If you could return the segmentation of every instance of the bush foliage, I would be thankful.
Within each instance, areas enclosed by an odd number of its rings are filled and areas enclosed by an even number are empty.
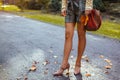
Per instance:
[[[63,0],[16,0],[18,1],[14,4],[18,5],[21,9],[27,8],[26,9],[40,10],[44,10],[53,12],[57,12],[60,11],[61,7],[61,1]],[[119,0],[113,0],[115,1],[111,0],[94,0],[94,8],[96,8],[102,11],[104,11],[108,8],[105,8],[110,4],[106,4],[106,2],[110,2],[108,3],[113,2],[119,2]]]

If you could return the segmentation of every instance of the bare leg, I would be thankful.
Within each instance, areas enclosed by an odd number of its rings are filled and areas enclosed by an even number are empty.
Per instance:
[[[65,69],[69,69],[69,66],[68,61],[69,57],[72,47],[72,43],[74,32],[75,23],[66,23],[65,26],[65,37],[64,50],[64,54],[61,66],[59,70],[52,75],[57,76],[63,75],[62,74]]]
[[[69,64],[68,63],[69,56],[72,48],[72,43],[74,32],[75,23],[66,23],[65,26],[66,26],[65,29],[65,39],[64,50],[64,54],[62,64],[63,65]]]
[[[75,66],[75,72],[74,73],[76,74],[80,72],[81,62],[81,58],[84,52],[86,44],[86,32],[84,28],[83,22],[79,22],[81,23],[78,23],[77,27],[78,35],[78,53]]]

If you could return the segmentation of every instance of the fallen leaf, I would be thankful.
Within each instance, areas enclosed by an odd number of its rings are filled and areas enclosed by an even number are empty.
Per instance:
[[[82,59],[83,59],[87,62],[89,62],[89,57],[88,59],[87,55],[83,56],[82,55]]]
[[[104,58],[104,56],[102,55],[100,55],[100,58]]]
[[[92,75],[90,73],[86,73],[85,75],[86,77],[90,77]]]
[[[111,66],[114,64],[110,63],[108,64]]]
[[[111,60],[107,59],[103,59],[108,63],[111,63]]]
[[[33,64],[38,64],[40,62],[34,61]]]
[[[89,62],[89,60],[87,56],[85,59],[86,62]]]
[[[84,55],[83,57],[82,55],[82,59],[86,58],[87,56],[88,55]]]
[[[28,70],[31,71],[35,71],[37,69],[36,65],[32,65],[32,67]]]
[[[109,72],[107,71],[103,72],[106,74],[109,74]]]
[[[47,59],[44,63],[43,61],[43,64],[44,66],[50,63]]]
[[[111,69],[112,67],[113,66],[108,66],[110,65],[104,67],[107,69]]]

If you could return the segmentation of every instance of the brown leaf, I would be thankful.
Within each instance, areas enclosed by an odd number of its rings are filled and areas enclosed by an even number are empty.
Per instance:
[[[104,67],[107,69],[111,69],[113,67],[108,65]]]
[[[104,56],[102,55],[100,55],[100,58],[104,58]]]
[[[33,64],[31,68],[30,67],[29,71],[35,71],[37,69],[36,65]]]
[[[85,75],[86,77],[90,77],[92,75],[90,73],[86,73]]]

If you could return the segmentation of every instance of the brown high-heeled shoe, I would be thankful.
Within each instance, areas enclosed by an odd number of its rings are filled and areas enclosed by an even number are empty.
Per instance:
[[[62,76],[64,71],[67,70],[68,70],[69,73],[70,64],[67,64],[66,67],[62,67],[62,65],[59,70],[54,73],[53,72],[53,76]]]

